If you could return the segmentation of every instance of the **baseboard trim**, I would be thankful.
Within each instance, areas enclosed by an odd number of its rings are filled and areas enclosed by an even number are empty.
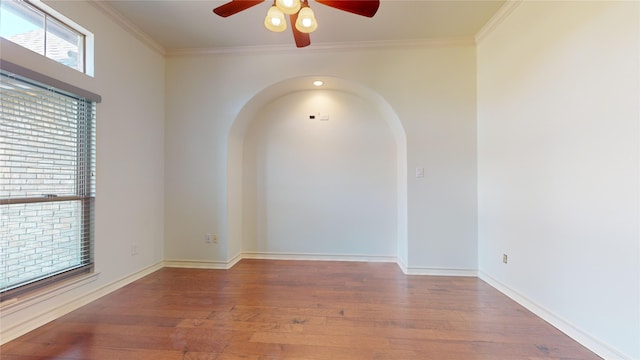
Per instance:
[[[37,314],[26,320],[10,328],[2,328],[0,332],[0,345],[15,339],[64,315],[102,297],[162,268],[164,262],[159,262],[118,280],[76,297],[67,302],[45,312]],[[1,317],[6,316],[16,311],[24,310],[79,287],[85,285],[98,279],[100,273],[95,273],[74,281],[73,281],[45,294],[40,294],[21,300],[16,301],[6,306],[2,307]]]
[[[205,260],[189,260],[173,259],[171,260],[165,260],[163,266],[173,268],[198,269],[226,270],[228,270],[233,266],[231,261]]]
[[[484,281],[494,288],[510,298],[562,332],[604,359],[609,359],[632,360],[631,357],[621,353],[611,346],[606,344],[582,330],[578,327],[560,316],[540,305],[484,272],[478,270],[478,278]]]
[[[396,261],[397,264],[400,268],[402,272],[406,275],[408,274],[408,266],[404,261],[404,260],[399,257],[398,257]]]
[[[410,266],[403,269],[404,273],[408,275],[415,275],[438,276],[443,276],[466,277],[477,277],[478,273],[476,269],[467,269],[447,268],[425,267],[410,267]]]
[[[270,252],[244,252],[240,255],[242,259],[253,259],[276,260],[289,260],[334,261],[344,261],[367,262],[390,262],[394,263],[397,262],[397,257],[393,256],[371,255],[334,254],[322,254],[318,253],[314,254],[304,253],[292,253]]]
[[[228,267],[229,269],[236,265],[237,263],[243,259],[242,254],[243,253],[238,253],[227,262],[229,267]]]

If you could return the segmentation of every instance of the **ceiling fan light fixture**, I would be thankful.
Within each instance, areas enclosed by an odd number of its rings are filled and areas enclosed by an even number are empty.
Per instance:
[[[323,81],[319,80],[315,80],[314,82],[313,80],[313,85],[317,87],[319,87],[323,85],[324,83]]]
[[[297,13],[300,10],[301,6],[301,1],[299,0],[276,0],[276,6],[284,13],[290,15]]]
[[[273,32],[281,32],[286,30],[287,26],[284,14],[279,8],[275,6],[271,6],[271,8],[269,9],[265,18],[264,24],[267,29]]]
[[[286,20],[284,16],[285,13],[289,15],[289,21],[295,42],[296,47],[301,48],[311,45],[309,34],[317,29],[318,24],[314,13],[309,7],[309,0],[272,0],[272,5],[267,14],[264,21],[265,27],[269,30],[275,32],[281,32],[287,29]],[[339,10],[366,17],[373,17],[378,10],[381,0],[315,0],[319,3]],[[214,13],[225,18],[255,6],[264,2],[266,0],[230,0],[230,1],[213,9]]]
[[[304,7],[298,12],[298,17],[296,21],[295,26],[297,30],[303,33],[310,33],[316,30],[318,25],[313,11],[310,7]]]

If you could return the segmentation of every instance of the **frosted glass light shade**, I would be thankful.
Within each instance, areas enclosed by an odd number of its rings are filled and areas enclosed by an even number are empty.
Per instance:
[[[297,30],[304,33],[310,33],[316,30],[318,25],[315,17],[314,13],[310,7],[304,7],[299,11],[297,20],[295,24]]]
[[[284,13],[290,15],[297,13],[300,10],[301,4],[300,0],[276,0],[276,6]]]
[[[283,13],[280,9],[273,5],[268,11],[264,23],[266,28],[271,31],[276,32],[280,32],[285,31],[287,27],[285,18]]]

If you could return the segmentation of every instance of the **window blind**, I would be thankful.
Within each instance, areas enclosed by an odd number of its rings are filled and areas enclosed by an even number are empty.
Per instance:
[[[0,299],[4,300],[30,290],[82,273],[93,271],[93,219],[95,195],[95,103],[88,99],[1,70],[0,75],[0,288]]]

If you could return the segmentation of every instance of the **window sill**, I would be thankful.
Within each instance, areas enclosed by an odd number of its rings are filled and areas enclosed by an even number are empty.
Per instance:
[[[3,317],[32,306],[73,290],[97,280],[100,274],[101,273],[92,273],[90,274],[82,275],[37,291],[3,301],[0,304],[0,317]]]

